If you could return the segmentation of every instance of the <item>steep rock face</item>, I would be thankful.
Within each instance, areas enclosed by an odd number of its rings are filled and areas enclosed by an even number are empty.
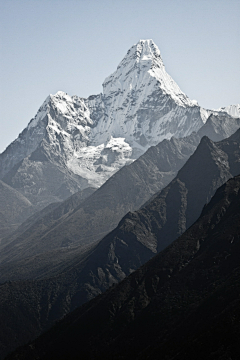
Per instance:
[[[41,198],[45,193],[51,198],[52,189],[44,183],[44,177],[57,171],[62,179],[56,187],[63,190],[62,200],[77,190],[92,186],[100,186],[113,174],[125,164],[129,164],[147,150],[150,146],[155,145],[164,139],[169,139],[173,136],[178,137],[183,137],[200,128],[206,120],[208,113],[185,95],[165,70],[159,50],[152,40],[141,40],[130,49],[114,73],[106,79],[103,85],[103,93],[86,99],[75,96],[70,96],[61,91],[49,96],[40,108],[35,118],[31,120],[27,127],[19,136],[0,156],[0,178],[19,189],[23,194],[30,198],[36,194]],[[29,179],[24,178],[25,172],[30,172],[34,183],[29,185]],[[11,172],[16,166],[18,170],[17,175]],[[41,204],[46,204],[46,198],[39,200]],[[56,194],[52,194],[55,198],[50,199],[56,202]],[[19,180],[9,179],[16,176]],[[65,180],[60,173],[65,174]],[[42,163],[48,161],[48,165]],[[36,176],[40,179],[38,183]]]
[[[160,354],[163,359],[173,359],[180,360],[188,358],[200,359],[205,358],[210,360],[224,358],[238,359],[240,354],[238,345],[239,325],[239,281],[240,277],[239,260],[240,241],[239,236],[240,223],[239,216],[240,177],[238,176],[220,187],[208,205],[204,207],[200,217],[187,231],[166,249],[120,283],[73,312],[30,345],[20,349],[7,359],[77,359],[80,353],[83,358],[100,359],[158,359]],[[5,284],[9,289],[12,285]]]

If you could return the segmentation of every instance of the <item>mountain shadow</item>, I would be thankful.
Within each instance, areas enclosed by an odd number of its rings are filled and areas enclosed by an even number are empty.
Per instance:
[[[239,307],[240,275],[239,255],[240,249],[240,176],[236,176],[220,187],[209,203],[204,208],[198,220],[181,236],[163,251],[117,285],[71,313],[46,333],[27,346],[20,349],[5,359],[73,360],[78,359],[151,359],[178,360],[193,359],[198,360],[239,359],[240,354],[239,345],[240,325],[239,320],[240,312]]]
[[[162,190],[175,177],[177,173],[193,153],[198,145],[202,136],[209,133],[213,139],[221,139],[232,134],[240,125],[240,119],[235,119],[226,115],[211,115],[204,126],[198,132],[182,139],[165,140],[150,149],[135,162],[122,168],[92,195],[74,209],[71,214],[63,217],[53,224],[49,219],[57,216],[53,214],[59,211],[54,209],[50,216],[48,207],[44,218],[44,209],[41,218],[26,229],[22,227],[11,237],[4,241],[9,244],[2,252],[2,263],[19,260],[32,256],[37,256],[42,253],[64,248],[68,246],[74,247],[80,245],[84,246],[99,240],[116,227],[123,216],[127,213],[138,209],[155,194]]]
[[[13,319],[8,326],[9,332],[7,338],[15,339],[8,346],[9,350],[22,343],[30,340],[52,325],[55,320],[59,319],[73,309],[106,290],[110,286],[115,284],[131,273],[168,245],[186,230],[201,215],[201,210],[215,192],[226,180],[240,172],[240,152],[239,145],[240,129],[233,136],[215,144],[205,136],[202,140],[197,149],[180,171],[175,179],[164,189],[145,207],[133,213],[128,213],[120,222],[116,229],[103,238],[98,244],[83,251],[81,247],[77,249],[78,252],[62,265],[54,275],[45,279],[13,282],[1,284],[1,315],[5,319]],[[17,331],[21,334],[20,339]],[[14,302],[9,302],[14,298]]]

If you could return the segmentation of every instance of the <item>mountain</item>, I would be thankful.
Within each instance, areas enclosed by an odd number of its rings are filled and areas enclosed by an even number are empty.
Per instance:
[[[15,230],[32,212],[34,207],[29,200],[16,190],[12,188],[5,183],[0,180],[0,244],[2,238],[6,236]]]
[[[219,112],[225,112],[229,114],[230,116],[235,117],[240,117],[240,104],[236,104],[238,105],[231,105],[226,107],[222,107],[217,110]]]
[[[49,251],[71,246],[84,245],[99,240],[116,226],[121,219],[127,212],[136,210],[148,200],[150,196],[154,194],[168,184],[174,177],[177,171],[194,151],[199,141],[199,137],[197,135],[192,139],[173,139],[164,141],[155,147],[152,147],[135,162],[122,168],[115,174],[93,194],[80,204],[74,207],[67,216],[58,210],[64,208],[68,199],[59,205],[59,208],[54,208],[49,215],[48,208],[41,211],[42,214],[37,221],[33,222],[27,228],[23,225],[15,233],[5,240],[6,247],[1,250],[1,263],[8,261],[17,260]],[[56,214],[62,214],[59,218]]]
[[[190,358],[211,360],[220,359],[238,360],[240,354],[238,342],[240,332],[239,319],[239,295],[240,273],[239,261],[240,241],[239,237],[240,227],[240,176],[237,176],[219,188],[207,206],[205,206],[198,220],[180,237],[163,251],[120,283],[76,310],[31,344],[20,349],[6,359],[40,359],[44,360],[63,359],[75,360],[80,356],[84,359],[157,359],[161,353],[161,359],[181,360]]]
[[[240,129],[229,138],[215,144],[206,137],[202,139],[197,149],[178,173],[177,177],[149,203],[138,211],[128,213],[120,222],[118,226],[98,243],[87,248],[68,249],[66,260],[61,266],[54,260],[52,270],[46,254],[42,259],[41,255],[23,260],[18,266],[22,269],[26,266],[36,273],[37,265],[43,258],[49,268],[42,273],[39,280],[27,280],[8,282],[0,285],[1,318],[8,324],[8,332],[2,346],[9,350],[32,339],[70,311],[92,298],[98,295],[127,276],[159,252],[165,248],[195,222],[200,215],[203,207],[211,198],[218,187],[235,174],[240,173],[240,152],[239,147]],[[8,338],[15,339],[11,342],[5,343]],[[59,250],[54,253],[58,258]]]
[[[220,112],[220,113],[211,114],[205,124],[201,127],[197,133],[200,137],[201,139],[204,135],[205,136],[209,137],[211,140],[215,142],[220,141],[231,136],[231,135],[237,131],[240,126],[240,117],[236,118]]]
[[[152,147],[136,161],[129,165],[122,168],[91,196],[79,205],[67,216],[57,217],[58,221],[52,222],[51,218],[57,219],[53,212],[60,212],[53,209],[52,215],[42,213],[42,217],[37,221],[26,228],[25,226],[19,228],[17,232],[5,240],[6,247],[2,251],[2,264],[13,260],[20,260],[27,257],[38,255],[47,251],[88,244],[100,239],[116,227],[118,223],[127,212],[136,210],[163,188],[174,178],[179,170],[195,150],[203,135],[208,135],[214,140],[219,140],[231,134],[240,127],[240,119],[235,119],[225,114],[211,115],[200,130],[183,139],[164,140],[157,145]],[[14,273],[18,276],[26,276],[19,269],[15,272],[11,270],[11,280]],[[9,276],[1,266],[2,281]],[[11,269],[8,263],[7,269]]]
[[[129,164],[147,150],[150,146],[155,145],[164,139],[169,139],[173,136],[178,137],[184,137],[197,130],[205,123],[208,113],[185,95],[171,77],[166,72],[159,50],[152,40],[140,40],[136,45],[132,46],[120,63],[116,71],[103,82],[103,94],[90,96],[87,100],[76,96],[70,96],[61,91],[47,97],[35,116],[19,136],[0,156],[0,179],[18,190],[40,209],[52,202],[63,200],[79,190],[92,186],[100,186],[112,175],[124,165]]]
[[[45,261],[34,262],[32,269],[21,259],[43,254],[47,251],[49,259],[49,251],[62,250],[80,245],[87,245],[101,238],[116,227],[121,219],[127,212],[136,210],[147,202],[152,195],[151,200],[170,182],[195,150],[202,136],[208,134],[211,139],[218,140],[227,136],[240,127],[240,119],[235,119],[225,114],[210,116],[205,124],[198,132],[182,139],[164,140],[156,146],[151,147],[146,153],[133,163],[122,168],[91,196],[84,201],[78,202],[80,195],[76,194],[76,200],[70,211],[64,212],[60,209],[68,209],[68,200],[59,205],[59,209],[54,206],[52,210],[48,208],[22,226],[13,234],[4,240],[5,245],[1,250],[1,270],[0,281],[37,277],[42,273],[41,266]],[[56,261],[56,255],[53,251],[52,263]],[[71,203],[75,195],[73,195]],[[63,255],[61,251],[61,259]]]
[[[31,277],[41,279],[1,284],[4,319],[9,315],[5,335],[10,348],[38,334],[75,307],[100,293],[129,274],[182,233],[197,217],[204,202],[208,201],[218,186],[238,171],[238,149],[233,140],[217,146],[205,138],[201,144],[201,151],[196,160],[201,166],[197,170],[197,165],[189,168],[160,194],[161,189],[167,185],[194,151],[200,140],[199,133],[189,134],[205,127],[219,140],[239,123],[239,119],[234,119],[223,112],[222,116],[227,118],[228,125],[225,129],[218,120],[219,112],[212,113],[199,107],[197,103],[187,98],[166,72],[159,51],[153,42],[146,40],[133,46],[120,64],[115,73],[105,80],[102,94],[84,99],[61,92],[48,97],[28,126],[0,157],[0,170],[2,180],[26,197],[36,209],[40,210],[50,203],[64,200],[81,189],[86,189],[93,184],[102,187],[87,199],[78,204],[73,195],[70,202],[51,205],[30,219],[13,235],[3,240],[1,259],[4,263],[1,274],[25,279]],[[195,206],[192,195],[199,192],[200,202]],[[132,212],[147,201],[147,205],[138,212]],[[191,182],[196,176],[198,180],[197,186],[193,186]],[[169,140],[173,134],[177,137],[188,135],[185,139],[173,138]],[[179,199],[177,204],[178,214],[172,202]],[[103,237],[116,226],[115,230],[107,237]],[[208,162],[200,162],[205,154]],[[205,171],[207,166],[213,167],[209,173]],[[138,157],[148,148],[146,156]],[[94,241],[104,238],[97,246]],[[17,328],[22,329],[21,334],[16,334]],[[124,219],[117,225],[123,215]]]
[[[65,217],[69,216],[74,210],[77,207],[97,189],[90,187],[76,193],[63,202],[52,203],[43,209],[37,212],[30,216],[29,215],[33,211],[24,211],[24,215],[21,216],[21,220],[26,220],[19,224],[15,224],[14,228],[18,228],[9,235],[4,237],[1,241],[0,248],[1,252],[4,246],[5,246],[14,239],[19,236],[26,236],[27,231],[33,231],[32,227],[37,223],[38,225],[38,231],[46,232],[47,226],[52,227],[61,220]],[[18,204],[14,210],[20,212],[21,208]],[[10,203],[9,198],[1,203],[3,204]],[[12,199],[15,200],[16,195],[17,191],[15,189],[11,189],[13,190],[15,197]],[[6,188],[10,188],[9,186],[2,182],[4,184],[3,191]],[[2,212],[6,213],[5,208],[3,208]],[[23,195],[19,194],[19,198],[20,197],[24,198]],[[6,198],[6,191],[3,192]],[[28,203],[30,202],[26,199],[24,200]],[[13,200],[13,205],[16,205],[14,201]],[[1,261],[2,264],[3,257]]]

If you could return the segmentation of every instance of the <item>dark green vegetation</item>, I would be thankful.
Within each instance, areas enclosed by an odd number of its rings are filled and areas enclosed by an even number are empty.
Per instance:
[[[121,280],[167,246],[187,229],[199,216],[204,205],[210,200],[216,189],[232,176],[240,173],[240,129],[229,138],[215,144],[205,136],[195,152],[179,172],[176,178],[147,205],[138,211],[128,213],[120,222],[116,229],[103,238],[98,244],[83,251],[81,247],[77,249],[68,250],[68,259],[55,268],[49,269],[48,275],[55,273],[51,277],[35,280],[21,281],[2,284],[0,288],[1,294],[0,303],[2,312],[1,316],[9,331],[4,331],[3,354],[19,345],[32,339],[70,311],[104,291],[110,286]],[[37,261],[37,257],[31,260],[25,259],[21,266],[28,266],[28,260],[33,265],[33,260]],[[55,252],[57,258],[61,252]],[[22,337],[17,337],[19,332]]]
[[[29,345],[22,348],[6,359],[44,360],[102,359],[163,359],[182,360],[189,359],[200,360],[239,359],[240,355],[239,341],[240,331],[240,266],[239,262],[240,244],[240,176],[237,176],[219,188],[209,204],[205,206],[198,220],[180,237],[164,250],[120,283],[68,315],[48,332]]]

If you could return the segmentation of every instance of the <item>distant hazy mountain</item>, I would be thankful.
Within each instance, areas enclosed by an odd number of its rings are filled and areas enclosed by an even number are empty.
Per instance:
[[[240,129],[228,139],[214,143],[205,136],[201,141],[197,149],[179,172],[176,178],[164,189],[145,207],[135,212],[128,213],[120,222],[118,226],[94,247],[90,247],[84,251],[79,247],[74,254],[69,250],[69,259],[61,266],[57,265],[58,269],[54,276],[37,281],[32,280],[7,283],[1,285],[1,306],[3,319],[13,319],[9,324],[8,338],[16,339],[11,344],[10,348],[29,340],[67,313],[79,305],[94,297],[135,270],[158,252],[162,250],[180,235],[197,220],[201,213],[202,207],[210,200],[216,189],[232,176],[240,172],[240,151],[239,146],[240,134]],[[15,299],[11,306],[9,305],[10,297]],[[41,261],[41,257],[36,256],[35,261]],[[28,266],[29,259],[25,259],[25,266]],[[20,339],[15,330],[21,333]],[[19,315],[19,309],[24,310]],[[60,255],[56,251],[56,256]]]

